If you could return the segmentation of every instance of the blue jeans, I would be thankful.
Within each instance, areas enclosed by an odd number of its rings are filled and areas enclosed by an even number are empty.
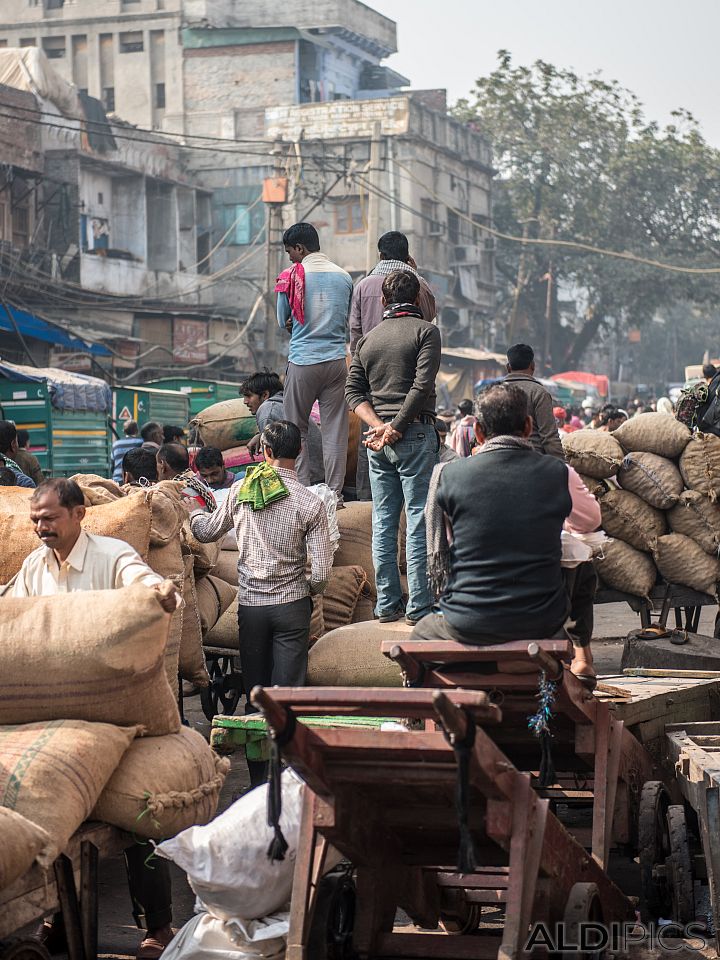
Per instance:
[[[432,424],[413,423],[406,430],[401,440],[392,446],[387,446],[377,453],[369,449],[369,470],[373,504],[372,523],[372,551],[377,587],[376,615],[381,616],[402,608],[402,590],[398,565],[398,533],[400,515],[404,504],[407,518],[407,538],[406,543],[409,597],[406,612],[411,619],[420,619],[430,612],[433,600],[427,584],[427,552],[424,513],[431,473],[437,461],[438,437]]]

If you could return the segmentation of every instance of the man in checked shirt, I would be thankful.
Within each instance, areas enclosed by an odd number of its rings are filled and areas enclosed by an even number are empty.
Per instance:
[[[232,486],[222,506],[212,513],[193,511],[190,521],[192,532],[200,542],[218,541],[234,526],[238,544],[238,593],[239,648],[245,688],[248,692],[256,685],[305,685],[312,601],[311,596],[322,592],[329,578],[333,555],[325,506],[321,499],[298,482],[295,466],[301,447],[300,431],[294,424],[280,419],[268,425],[261,435],[260,446],[265,458],[264,472],[275,492],[263,502],[263,493],[257,480],[254,489],[252,474]],[[248,761],[253,786],[264,778],[266,765]],[[311,558],[311,573],[309,581],[306,574],[308,552]],[[247,702],[246,713],[255,709]]]

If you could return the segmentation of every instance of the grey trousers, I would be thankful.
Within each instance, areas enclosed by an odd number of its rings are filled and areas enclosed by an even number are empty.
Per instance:
[[[307,447],[308,420],[315,400],[319,401],[325,480],[341,501],[346,472],[348,433],[348,413],[344,395],[347,367],[344,358],[306,366],[288,363],[286,379],[284,387],[284,409],[286,418],[297,425],[301,432],[303,447],[296,466],[299,481],[305,485],[310,485],[310,465]]]

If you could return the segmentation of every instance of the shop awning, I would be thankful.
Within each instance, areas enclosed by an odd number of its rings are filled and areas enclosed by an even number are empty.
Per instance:
[[[97,356],[109,356],[110,352],[107,348],[99,344],[88,344],[83,341],[72,336],[64,330],[28,312],[19,309],[11,305],[6,306],[0,305],[0,330],[11,333],[16,333],[16,327],[23,336],[65,347],[69,350],[88,353]]]

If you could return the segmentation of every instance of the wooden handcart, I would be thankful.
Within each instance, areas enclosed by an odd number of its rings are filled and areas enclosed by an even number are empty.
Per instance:
[[[356,867],[358,896],[353,945],[359,957],[517,958],[523,953],[533,922],[576,924],[585,919],[623,920],[634,917],[633,905],[610,880],[600,861],[606,854],[607,822],[593,832],[597,851],[594,857],[569,833],[551,809],[551,799],[536,788],[532,772],[517,768],[498,742],[518,722],[481,691],[462,689],[448,682],[443,690],[409,689],[277,688],[253,691],[253,701],[262,710],[285,757],[309,784],[293,891],[288,960],[309,960],[308,945],[315,898],[329,843],[338,848]],[[371,732],[309,728],[298,716],[326,714],[377,715],[425,721],[425,730]],[[476,867],[458,870],[458,848],[466,826],[473,840]],[[559,669],[556,641],[540,641],[536,649],[546,666]],[[622,727],[608,726],[613,765],[620,762]],[[393,929],[397,907],[402,908],[416,925],[412,932]],[[519,647],[509,659],[531,665],[525,645],[524,658]],[[612,769],[598,789],[612,790]],[[526,675],[519,682],[527,698],[532,690]],[[494,922],[486,922],[482,907],[494,908]],[[587,726],[585,711],[579,709],[575,722]]]

